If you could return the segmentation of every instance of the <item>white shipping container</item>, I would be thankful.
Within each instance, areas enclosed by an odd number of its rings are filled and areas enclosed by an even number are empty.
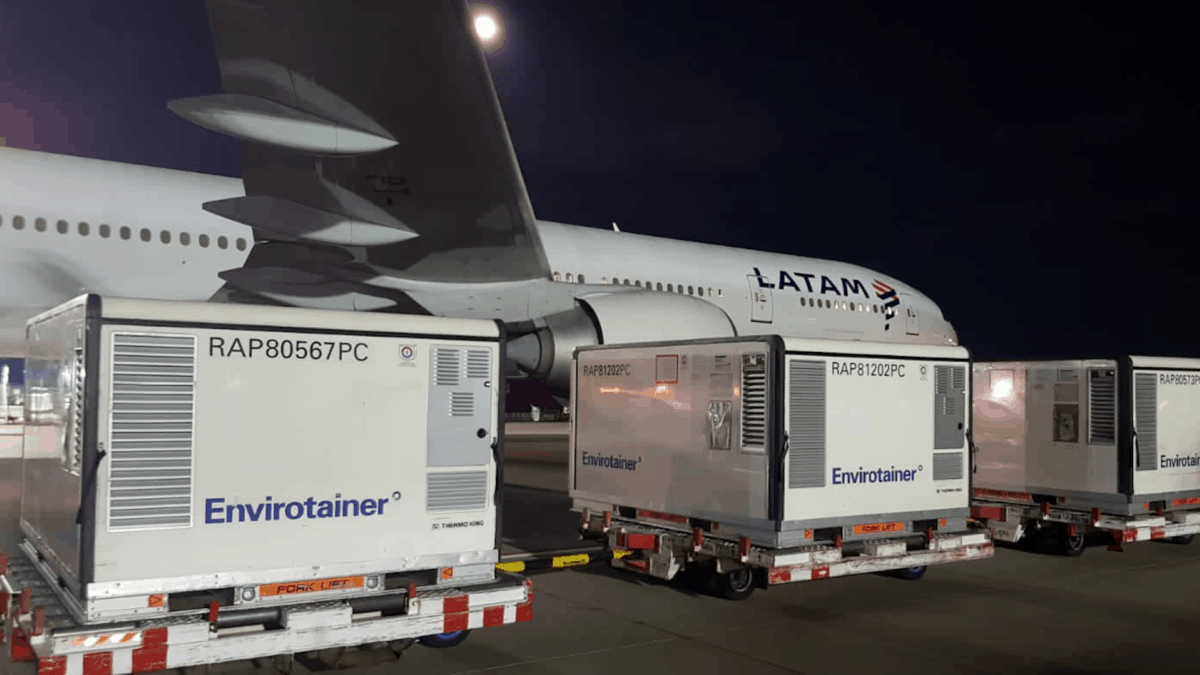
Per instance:
[[[30,391],[43,391],[46,404],[25,428],[20,527],[64,589],[65,603],[80,622],[163,615],[216,597],[231,605],[308,601],[328,595],[369,594],[397,586],[492,581],[499,551],[498,466],[502,428],[499,419],[503,328],[500,322],[208,303],[160,302],[84,296],[29,321],[27,370]]]
[[[626,519],[671,522],[683,529],[698,527],[720,538],[748,537],[755,546],[783,548],[836,539],[866,539],[928,532],[966,530],[970,505],[968,380],[971,375],[968,350],[959,346],[905,345],[760,336],[655,344],[584,347],[577,351],[572,383],[570,491],[575,510],[610,511]]]
[[[1200,359],[1130,356],[1111,360],[1072,360],[975,363],[973,399],[978,468],[974,486],[978,497],[1026,501],[1033,495],[1051,499],[1061,508],[1094,509],[1121,515],[1134,515],[1200,504]]]

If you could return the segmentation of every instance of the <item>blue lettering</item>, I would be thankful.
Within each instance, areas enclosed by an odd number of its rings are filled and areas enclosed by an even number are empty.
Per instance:
[[[815,275],[806,273],[792,272],[797,276],[801,277],[805,280],[807,289],[808,292],[812,293],[813,291],[812,279]]]
[[[206,499],[206,511],[205,522],[209,524],[216,523],[222,523],[226,521],[217,518],[217,516],[221,511],[224,500],[219,498]]]
[[[762,274],[756,266],[754,269],[755,276],[757,277],[760,288],[765,288],[769,289],[775,287],[771,284],[766,282]]]
[[[864,298],[870,299],[870,295],[869,293],[861,281],[842,278],[843,290],[844,294],[848,297],[852,295],[861,292]]]
[[[798,291],[800,290],[796,283],[786,271],[780,271],[778,288],[782,289],[789,286]]]
[[[389,498],[344,499],[339,492],[333,500],[318,500],[314,496],[291,502],[273,501],[269,496],[257,504],[229,503],[223,498],[206,498],[205,503],[205,524],[256,522],[263,520],[282,520],[284,515],[288,520],[335,518],[334,517],[382,516]]]
[[[914,481],[919,470],[909,469],[897,469],[893,466],[888,468],[877,468],[868,470],[861,466],[856,470],[844,470],[840,467],[832,467],[831,481],[833,485],[864,484],[900,482],[909,482]]]
[[[582,455],[581,460],[581,465],[611,469],[631,471],[636,471],[643,458],[631,459],[627,459],[622,456],[602,455],[591,454],[585,451]]]
[[[824,294],[831,291],[834,295],[840,295],[835,284],[834,284],[832,280],[827,277],[822,275],[822,282],[821,293]]]

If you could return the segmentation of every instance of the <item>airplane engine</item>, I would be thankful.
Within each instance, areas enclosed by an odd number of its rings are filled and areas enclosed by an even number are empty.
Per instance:
[[[574,350],[578,347],[596,344],[618,344],[667,340],[737,336],[734,325],[726,313],[714,304],[691,296],[645,291],[629,291],[586,294],[576,297],[576,308],[537,319],[534,331],[510,338],[506,349],[509,360],[531,376],[545,381],[556,394],[565,395],[569,388],[569,368]]]

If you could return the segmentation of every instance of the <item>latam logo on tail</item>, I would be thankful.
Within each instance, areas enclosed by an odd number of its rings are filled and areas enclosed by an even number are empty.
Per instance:
[[[890,330],[890,321],[896,316],[896,312],[895,308],[899,305],[899,299],[895,290],[889,286],[875,279],[873,285],[876,291],[876,295],[884,304],[885,331]]]

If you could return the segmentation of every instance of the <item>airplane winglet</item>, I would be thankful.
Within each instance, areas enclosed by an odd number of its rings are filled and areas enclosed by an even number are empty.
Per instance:
[[[615,220],[612,224],[613,226],[613,230],[616,232],[620,232],[620,231]]]

